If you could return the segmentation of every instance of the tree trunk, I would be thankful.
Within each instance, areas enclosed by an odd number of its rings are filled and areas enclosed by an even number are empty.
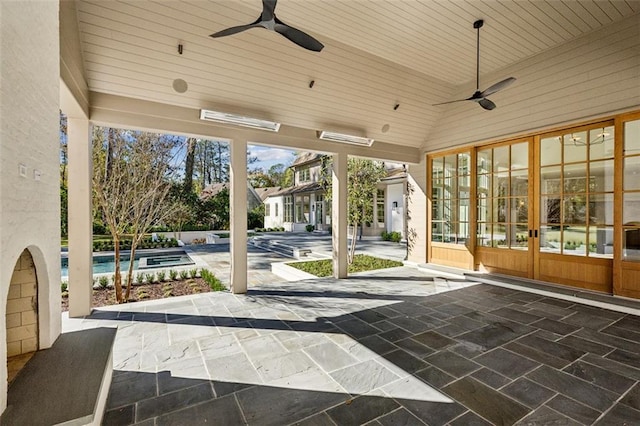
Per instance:
[[[187,154],[185,162],[185,172],[183,186],[183,192],[185,195],[191,193],[193,188],[193,177],[195,157],[196,138],[189,138],[187,141]]]
[[[130,255],[130,261],[127,276],[127,285],[125,295],[125,300],[129,300],[133,281],[133,275],[134,265],[135,253],[137,246],[135,240],[132,240]]]
[[[116,302],[121,303],[124,301],[122,293],[122,285],[120,269],[120,254],[119,239],[115,235],[113,236],[114,242],[114,263],[115,267],[114,274],[114,284],[116,296]]]
[[[348,256],[348,264],[350,265],[353,263],[354,259],[356,246],[357,228],[357,224],[355,223],[351,226],[353,227],[351,243],[349,247]]]

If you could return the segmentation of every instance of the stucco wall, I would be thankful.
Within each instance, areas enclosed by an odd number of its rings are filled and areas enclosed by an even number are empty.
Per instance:
[[[0,264],[0,305],[3,311],[0,315],[0,359],[6,358],[6,306],[10,281],[15,266],[23,250],[28,248],[32,255],[38,279],[39,330],[40,348],[49,347],[60,333],[61,324],[60,301],[60,260],[59,141],[59,68],[58,3],[53,1],[2,1],[0,5]],[[6,363],[2,363],[0,370],[0,411],[6,407],[7,392],[6,383],[7,376]],[[24,176],[20,175],[21,164],[24,172]]]

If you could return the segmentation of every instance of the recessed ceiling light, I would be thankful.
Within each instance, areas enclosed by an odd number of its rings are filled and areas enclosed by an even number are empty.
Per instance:
[[[328,131],[323,130],[323,131],[318,132],[318,138],[324,140],[336,142],[352,144],[357,145],[370,147],[373,143],[374,139],[346,134]]]
[[[175,79],[172,84],[173,89],[178,93],[185,93],[188,89],[188,85],[186,81],[182,79]]]
[[[281,123],[276,122],[227,113],[202,109],[200,115],[200,119],[203,120],[216,122],[226,124],[231,124],[256,129],[276,132],[279,130]]]

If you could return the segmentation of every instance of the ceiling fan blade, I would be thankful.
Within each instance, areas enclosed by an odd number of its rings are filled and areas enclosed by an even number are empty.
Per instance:
[[[465,101],[470,99],[460,99],[458,100],[457,100],[445,102],[434,104],[431,105],[433,106],[437,106],[449,104]]]
[[[295,28],[285,24],[276,17],[275,22],[274,30],[298,45],[309,50],[319,52],[323,49],[324,45],[311,36]]]
[[[255,22],[251,23],[252,24],[231,27],[220,31],[210,35],[210,37],[216,38],[221,37],[227,36],[242,32],[249,29],[262,26],[258,24],[261,20],[259,17]]]
[[[492,110],[496,108],[496,105],[491,100],[484,98],[486,99],[482,99],[478,102],[481,106],[483,108],[486,110]]]
[[[273,19],[274,19],[275,15],[274,11],[276,6],[277,0],[262,0],[263,5],[263,9],[262,13],[261,18],[264,21],[269,21]]]
[[[509,78],[503,80],[491,86],[482,92],[481,91],[480,97],[485,97],[497,92],[505,88],[511,84],[517,79],[513,77],[509,77]]]

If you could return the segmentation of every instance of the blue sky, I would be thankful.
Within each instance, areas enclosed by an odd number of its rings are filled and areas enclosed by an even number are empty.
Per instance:
[[[260,167],[267,171],[272,165],[280,163],[283,164],[287,167],[291,164],[295,157],[295,150],[290,150],[265,146],[252,145],[248,145],[248,148],[250,155],[258,158],[257,162],[251,164],[251,168]]]

